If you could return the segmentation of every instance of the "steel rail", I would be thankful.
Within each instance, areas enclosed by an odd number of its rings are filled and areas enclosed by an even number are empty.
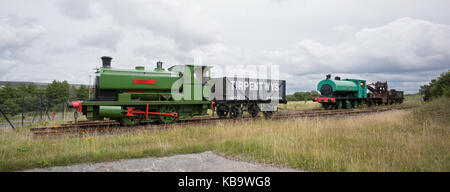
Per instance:
[[[84,135],[92,133],[119,133],[128,132],[136,130],[155,130],[166,129],[176,127],[182,127],[196,125],[212,125],[218,122],[225,122],[229,121],[236,122],[253,120],[257,120],[262,118],[253,118],[248,116],[237,119],[230,119],[214,117],[187,119],[168,124],[152,124],[132,126],[130,127],[122,126],[117,122],[113,120],[97,121],[78,121],[78,123],[70,122],[57,126],[52,127],[30,128],[30,131],[35,135],[43,136],[56,135],[73,134]],[[324,117],[346,115],[366,114],[369,113],[382,112],[392,110],[410,109],[417,106],[382,106],[384,107],[379,107],[356,109],[322,110],[315,109],[311,110],[291,111],[281,111],[270,118],[274,120],[310,117]]]

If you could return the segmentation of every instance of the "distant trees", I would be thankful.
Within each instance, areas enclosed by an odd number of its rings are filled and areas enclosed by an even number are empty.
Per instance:
[[[74,86],[71,86],[70,89],[69,100],[87,100],[89,97],[89,89],[88,87],[84,85],[80,85],[79,89]]]
[[[419,92],[425,95],[424,100],[426,100],[432,98],[437,98],[442,96],[449,97],[450,97],[450,70],[446,72],[441,74],[437,79],[432,79],[431,82],[427,85],[420,86]]]
[[[40,108],[41,97],[42,99],[47,102],[47,106],[51,107],[55,104],[61,103],[62,101],[73,100],[83,100],[88,99],[88,93],[89,91],[87,86],[81,85],[78,89],[74,86],[70,86],[67,81],[60,82],[55,80],[44,89],[39,89],[35,84],[31,83],[29,85],[21,84],[17,87],[13,87],[10,83],[6,84],[3,88],[0,88],[0,108],[6,113],[10,115],[15,115],[21,112],[22,108],[22,101],[23,99],[24,111],[34,111]]]
[[[81,86],[77,89],[76,90],[76,98],[79,100],[84,100],[88,99],[89,95],[89,89],[88,87],[84,85],[79,85]]]
[[[67,100],[67,99],[69,96],[69,85],[67,81],[59,82],[55,80],[52,83],[47,86],[45,90],[46,94],[46,96],[48,99],[57,100]]]
[[[313,97],[317,97],[321,95],[316,91],[313,90],[309,92],[296,92],[292,95],[288,95],[286,96],[288,101],[308,101],[312,100]]]
[[[16,88],[12,87],[10,82],[7,85],[0,90],[0,107],[5,113],[14,115],[18,113],[19,106],[16,101],[17,99],[17,92]]]

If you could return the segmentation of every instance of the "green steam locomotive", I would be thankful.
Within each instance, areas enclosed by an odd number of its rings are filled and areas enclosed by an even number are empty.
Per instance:
[[[111,57],[104,56],[102,58],[102,67],[96,71],[96,77],[93,89],[92,87],[93,98],[88,101],[75,101],[69,102],[69,107],[76,108],[81,113],[86,116],[88,120],[103,120],[105,117],[110,119],[117,120],[124,125],[135,125],[139,123],[152,122],[170,123],[178,119],[183,118],[207,114],[207,109],[211,106],[211,102],[207,100],[208,92],[203,94],[204,90],[210,89],[206,83],[210,78],[210,67],[206,66],[180,65],[165,69],[162,67],[163,62],[158,62],[156,67],[152,70],[146,70],[144,66],[137,66],[134,70],[124,69],[115,69],[111,68]],[[177,92],[170,91],[175,88],[179,91]]]
[[[334,80],[331,79],[330,73],[326,78],[318,83],[317,90],[321,93],[321,97],[314,97],[312,101],[321,103],[324,109],[344,109],[355,108],[363,104],[372,105],[385,105],[397,103],[402,103],[404,99],[403,95],[403,91],[398,91],[394,89],[388,90],[388,86],[387,82],[379,82],[367,85],[365,80],[357,79],[345,79],[341,80],[341,78],[336,76]]]

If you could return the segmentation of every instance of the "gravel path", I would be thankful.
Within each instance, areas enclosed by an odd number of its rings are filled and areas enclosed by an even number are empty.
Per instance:
[[[61,166],[48,168],[44,168],[25,170],[27,172],[105,172],[230,172],[287,172],[300,171],[300,170],[289,168],[281,168],[262,164],[245,162],[227,159],[212,152],[203,152],[203,153],[180,155],[176,155],[168,157],[154,158],[145,158],[126,160],[111,162],[70,165],[71,166]]]

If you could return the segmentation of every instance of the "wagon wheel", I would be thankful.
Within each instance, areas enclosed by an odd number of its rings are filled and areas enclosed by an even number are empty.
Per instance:
[[[140,123],[140,119],[133,116],[129,117],[131,116],[124,116],[119,119],[120,124],[126,126],[134,126],[139,124]]]
[[[234,119],[236,119],[242,116],[242,111],[241,107],[237,105],[233,105],[231,108],[230,113],[230,117]]]
[[[270,119],[273,115],[273,111],[264,111],[263,114],[266,119]]]
[[[220,104],[219,106],[218,104],[216,111],[217,109],[217,113],[220,118],[225,118],[227,117],[229,113],[229,109],[228,106]]]
[[[248,107],[248,111],[254,119],[255,116],[256,118],[260,110],[259,109],[258,105],[254,104],[252,104]]]
[[[167,124],[170,123],[174,122],[178,117],[176,117],[168,115],[159,115],[159,122]],[[174,106],[172,105],[163,105],[165,106],[161,106],[159,110],[159,113],[172,113],[177,112]]]

